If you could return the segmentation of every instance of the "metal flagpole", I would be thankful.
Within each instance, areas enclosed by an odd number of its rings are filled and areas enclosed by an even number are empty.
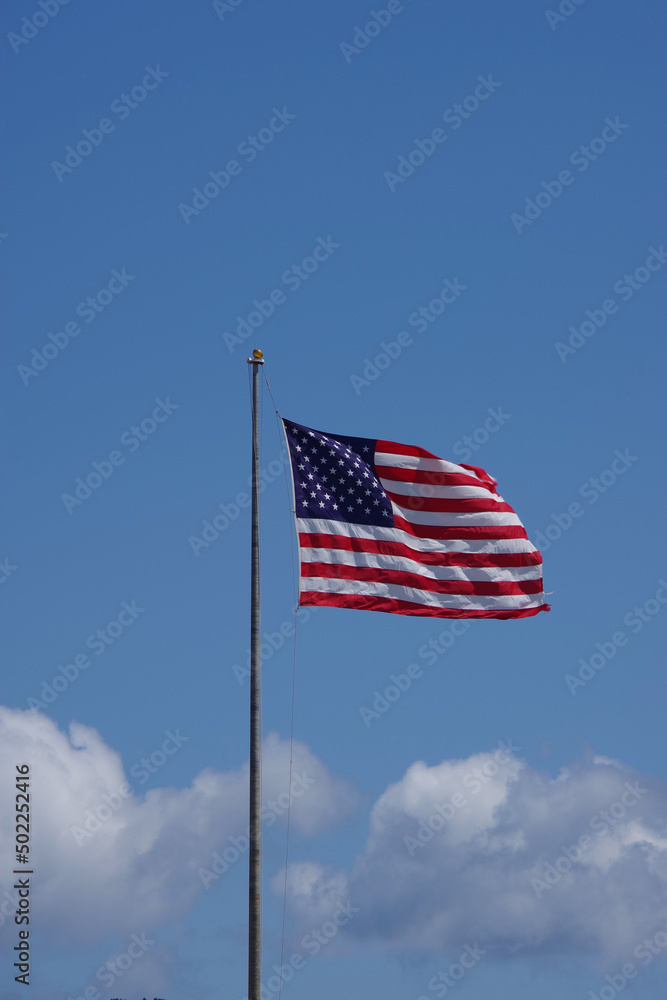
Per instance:
[[[248,965],[248,1000],[261,1000],[261,907],[260,902],[261,880],[261,662],[259,490],[259,380],[260,366],[264,363],[262,350],[254,349],[248,362],[252,367],[252,523],[251,546],[251,601],[250,758],[250,814],[249,837],[249,942]]]

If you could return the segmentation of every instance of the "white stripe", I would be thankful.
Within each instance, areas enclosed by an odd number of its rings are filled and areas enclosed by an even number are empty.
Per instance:
[[[451,462],[436,458],[429,458],[390,453],[375,452],[374,461],[376,466],[387,466],[396,468],[437,472],[448,474],[460,474],[476,479],[480,479],[473,471]]]
[[[378,542],[394,542],[407,545],[416,552],[475,553],[527,553],[537,551],[535,546],[527,539],[519,538],[470,540],[466,539],[439,539],[419,538],[401,529],[390,527],[356,524],[343,521],[324,519],[297,518],[297,532],[302,533],[316,533],[355,538],[369,539]]]
[[[503,512],[479,512],[467,514],[430,511],[417,511],[400,506],[391,500],[393,513],[414,524],[438,526],[444,527],[483,526],[514,525],[522,526],[521,521],[515,513]]]
[[[483,487],[467,486],[444,486],[416,483],[408,483],[401,481],[382,478],[380,480],[385,491],[402,495],[429,498],[458,499],[479,498],[501,503],[506,502],[498,495]]]
[[[356,566],[412,573],[424,578],[439,580],[463,581],[516,582],[524,580],[540,580],[542,573],[541,564],[524,567],[496,567],[432,566],[407,558],[391,555],[335,549],[302,547],[302,563],[323,563],[339,565]]]
[[[495,596],[436,594],[426,591],[389,584],[384,584],[371,581],[360,581],[310,577],[301,579],[300,593],[309,592],[350,594],[406,601],[419,605],[437,608],[447,608],[457,610],[514,610],[541,606],[544,602],[544,594]]]

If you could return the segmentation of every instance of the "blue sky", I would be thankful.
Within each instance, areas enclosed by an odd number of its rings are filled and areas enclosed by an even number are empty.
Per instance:
[[[5,279],[3,618],[7,664],[2,691],[3,833],[13,839],[14,766],[31,761],[34,835],[32,995],[38,1000],[162,997],[169,1000],[245,997],[245,854],[205,887],[214,857],[243,835],[248,728],[249,510],[235,506],[251,474],[247,353],[259,345],[277,406],[287,418],[329,432],[401,441],[488,469],[542,551],[552,613],[525,620],[475,622],[430,664],[419,650],[449,628],[448,622],[330,609],[300,615],[296,663],[297,772],[318,779],[294,800],[285,951],[305,959],[284,984],[285,997],[381,996],[393,1000],[444,995],[428,984],[476,943],[485,953],[445,995],[497,998],[655,996],[665,989],[663,946],[635,954],[667,926],[664,873],[667,826],[663,684],[667,566],[657,504],[664,488],[661,307],[665,297],[667,230],[662,205],[665,12],[661,4],[515,2],[261,3],[84,4],[9,0],[3,6],[6,164],[0,228]],[[264,731],[272,734],[266,795],[286,788],[294,646],[278,637],[294,619],[291,522],[273,403],[265,391],[263,529]],[[277,806],[266,827],[264,977],[280,959],[285,817]],[[649,790],[547,892],[530,885],[637,781]],[[404,841],[484,763],[493,775],[442,834],[410,855]],[[361,711],[413,662],[423,670],[397,702],[365,726]],[[314,956],[303,937],[326,923],[341,892],[357,911]],[[418,322],[447,281],[459,291],[440,315]],[[78,833],[106,796],[113,815],[88,836]],[[1,973],[3,996],[23,995],[8,962]],[[17,929],[3,910],[2,949],[11,954]],[[229,525],[197,545],[223,504]],[[13,855],[4,853],[0,890],[11,891]],[[498,767],[499,742],[516,747]]]

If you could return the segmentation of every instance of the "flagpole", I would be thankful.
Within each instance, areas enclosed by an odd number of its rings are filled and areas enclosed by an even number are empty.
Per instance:
[[[261,906],[260,902],[261,882],[261,659],[260,586],[259,476],[259,380],[260,366],[264,364],[262,350],[254,349],[248,362],[252,367],[252,492],[251,567],[251,612],[250,745],[250,812],[249,835],[249,940],[248,963],[248,1000],[260,1000],[261,986]]]

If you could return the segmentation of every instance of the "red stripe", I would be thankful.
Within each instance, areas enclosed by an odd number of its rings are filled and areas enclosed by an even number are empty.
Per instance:
[[[461,467],[473,471],[477,477],[485,481],[487,486],[490,491],[496,493],[497,481],[483,469],[466,463],[459,463]]]
[[[539,552],[494,553],[442,552],[424,552],[413,549],[402,543],[363,538],[315,533],[299,533],[300,547],[335,549],[380,554],[412,559],[424,565],[476,567],[522,567],[541,564],[542,558]]]
[[[493,611],[435,608],[392,599],[357,595],[323,593],[311,591],[301,592],[300,606],[312,605],[329,606],[415,616],[450,618],[509,619],[534,616],[542,611],[550,611],[550,606],[546,604],[531,608],[502,611]]]
[[[392,481],[400,481],[412,483],[422,483],[431,485],[452,486],[460,485],[465,486],[471,486],[495,492],[488,484],[474,477],[458,473],[447,473],[424,470],[397,468],[398,467],[376,465],[376,473],[381,480]]]
[[[412,588],[433,593],[481,596],[517,596],[528,594],[542,593],[543,588],[542,579],[509,582],[452,580],[435,580],[415,573],[374,567],[312,562],[301,564],[301,576],[306,577],[319,577],[329,579],[361,580]]]
[[[421,457],[443,461],[438,456],[426,450],[416,446],[412,446],[384,440],[378,439],[376,443],[376,452],[383,453],[389,453],[414,457]]]
[[[470,526],[440,527],[436,525],[420,524],[414,524],[398,515],[394,515],[393,527],[401,529],[414,536],[436,540],[452,539],[471,540],[519,538],[527,540],[527,535],[524,527],[520,525]]]
[[[419,447],[400,444],[393,442],[378,440],[376,444],[376,454],[394,454],[413,457],[432,459],[442,462],[447,461]],[[448,462],[452,465],[458,464],[462,468],[471,470],[477,478],[472,481],[476,483],[479,479],[484,480],[486,485],[492,492],[496,492],[497,481],[482,468],[465,463]],[[421,474],[428,476],[439,475],[449,475],[451,474],[433,473],[422,470]],[[434,482],[429,477],[426,482]],[[406,470],[415,472],[418,470]],[[376,465],[376,469],[380,467]]]
[[[391,492],[385,488],[387,494],[391,500],[404,509],[466,514],[479,512],[506,513],[515,514],[514,510],[509,504],[482,497],[455,499],[432,498],[415,496]]]

